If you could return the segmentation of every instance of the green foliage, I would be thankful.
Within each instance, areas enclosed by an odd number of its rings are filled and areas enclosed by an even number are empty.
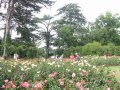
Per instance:
[[[32,43],[35,43],[35,41],[37,37],[37,35],[33,34],[33,31],[35,31],[35,27],[33,30],[33,28],[21,27],[17,27],[17,33],[22,35],[20,36],[22,37],[18,38],[20,43],[21,42]]]
[[[68,57],[72,54],[70,53],[78,53],[80,56],[82,52],[82,47],[78,46],[77,47],[73,47],[67,48],[64,52],[64,57]]]
[[[60,19],[55,21],[55,29],[57,33],[58,37],[57,35],[57,40],[61,40],[60,41],[64,43],[62,45],[61,45],[62,44],[59,42],[57,43],[60,43],[60,45],[59,45],[57,46],[65,46],[69,47],[74,46],[79,46],[77,45],[81,44],[79,40],[78,39],[82,40],[81,39],[83,34],[85,34],[84,30],[85,31],[86,31],[84,26],[86,22],[85,18],[81,12],[80,8],[77,4],[74,3],[68,4],[59,9],[58,10],[58,14],[56,14],[62,16]]]
[[[22,45],[17,48],[17,52],[21,58],[38,58],[40,55],[40,49],[35,47],[29,46],[31,47],[27,47],[23,45]]]
[[[60,49],[56,49],[55,52],[55,54],[59,56],[58,57],[62,55],[64,51],[65,50],[58,48]]]
[[[95,24],[97,29],[105,28],[107,30],[118,28],[120,27],[120,24],[119,19],[120,19],[118,14],[113,14],[110,12],[106,12],[106,13],[99,16],[96,20]]]
[[[67,57],[71,54],[69,53],[76,53],[76,52],[80,54],[81,55],[85,56],[86,55],[98,55],[103,56],[105,54],[114,55],[119,56],[120,54],[120,46],[115,46],[115,45],[110,43],[107,45],[101,45],[101,44],[97,42],[92,42],[94,43],[89,43],[84,46],[73,47],[67,48],[64,52],[64,56],[68,56]]]
[[[73,26],[85,24],[86,20],[85,22],[85,18],[81,12],[80,8],[77,4],[73,3],[69,3],[71,4],[68,4],[59,9],[58,10],[58,15],[62,15],[63,17],[62,16],[63,25],[64,23],[72,26]],[[77,28],[77,27],[76,26],[76,28]]]
[[[106,13],[99,16],[96,20],[93,25],[94,29],[93,27],[89,34],[89,38],[93,41],[93,40],[99,42],[103,45],[107,45],[109,43],[114,43],[116,45],[120,45],[119,41],[120,43],[120,38],[118,29],[120,26],[120,16],[117,14],[113,14],[110,12],[106,12]]]
[[[94,59],[92,63],[97,66],[103,65],[108,66],[119,66],[120,65],[120,61],[119,58],[112,57],[108,57],[108,59],[100,58],[99,58],[95,60]]]
[[[72,35],[74,34],[70,31],[70,27],[69,26],[65,26],[58,29],[60,30],[57,30],[58,36],[59,37],[63,40],[60,41],[64,41],[65,45],[69,46],[67,47],[73,46],[77,46],[78,45],[77,38]]]
[[[98,54],[99,50],[98,50],[101,46],[101,44],[97,42],[92,42],[94,43],[89,43],[82,47],[82,54],[85,55],[94,55]]]
[[[30,58],[35,58],[39,57],[39,49],[35,47],[29,47],[27,51],[27,57]]]
[[[20,42],[28,43],[29,42],[31,44],[35,43],[36,39],[38,39],[38,35],[33,34],[34,30],[35,32],[37,28],[37,26],[32,18],[33,18],[33,11],[34,13],[36,12],[38,13],[41,9],[42,8],[45,6],[51,6],[54,2],[55,1],[47,0],[26,0],[28,1],[24,0],[1,0],[0,6],[2,5],[3,7],[3,4],[6,8],[7,12],[8,13],[3,15],[3,11],[1,14],[2,19],[3,21],[6,20],[6,24],[4,25],[7,25],[2,27],[2,28],[6,27],[6,29],[4,33],[4,51],[3,56],[7,56],[7,51],[8,53],[7,46],[12,45],[11,42],[12,42],[11,37],[12,34],[10,33],[13,29],[14,27],[14,30],[18,33],[16,34],[20,34],[21,37],[17,38],[18,41],[18,38]],[[12,52],[14,51],[10,52],[10,54],[14,53]]]
[[[114,46],[114,55],[115,55],[119,56],[120,54],[120,46],[116,46],[115,48]]]
[[[27,57],[26,53],[27,51],[27,47],[24,45],[20,45],[19,47],[18,45],[17,52],[21,58],[26,57]]]
[[[52,19],[54,18],[49,15],[44,15],[43,18],[34,18],[34,20],[37,21],[35,22],[40,24],[40,28],[39,26],[40,30],[38,30],[39,36],[40,37],[42,41],[44,41],[46,49],[45,48],[46,52],[46,58],[49,58],[50,54],[49,56],[50,52],[50,47],[52,43],[54,34],[52,34],[53,28]]]
[[[17,47],[13,45],[12,45],[8,47],[8,54],[10,57],[14,55],[14,53],[18,52],[17,51]]]
[[[29,46],[29,47],[26,45],[14,46],[16,45],[12,45],[8,47],[8,53],[9,57],[13,57],[15,53],[19,53],[17,54],[21,57],[19,58],[36,58],[40,56],[41,50],[38,48],[34,46]],[[2,53],[3,46],[0,46],[1,51],[0,53],[1,57],[2,55],[3,51]]]

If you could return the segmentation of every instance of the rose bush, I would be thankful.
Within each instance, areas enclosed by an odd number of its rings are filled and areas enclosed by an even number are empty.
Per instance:
[[[114,77],[114,75],[112,75],[106,70],[102,66],[98,67],[99,66],[94,66],[90,64],[85,60],[81,61],[77,61],[71,62],[60,60],[57,61],[53,60],[36,60],[38,61],[32,60],[28,60],[30,61],[17,61],[19,62],[11,61],[0,61],[0,84],[2,88],[6,88],[12,90],[16,89],[17,90],[108,90],[109,88],[112,90],[120,90],[120,85]]]

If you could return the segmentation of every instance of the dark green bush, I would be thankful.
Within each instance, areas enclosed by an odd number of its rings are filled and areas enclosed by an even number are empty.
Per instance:
[[[14,53],[18,52],[17,51],[17,47],[13,45],[12,45],[8,47],[8,54],[10,57],[14,55]]]
[[[28,47],[27,47],[24,45],[19,45],[21,46],[17,47],[17,52],[21,58],[27,57],[27,53]]]
[[[14,53],[19,53],[17,54],[21,57],[19,58],[35,58],[39,57],[39,56],[41,52],[39,48],[33,46],[29,46],[29,47],[25,45],[21,45],[17,47],[18,46],[12,45],[8,47],[8,52],[7,52],[9,56],[9,57],[13,57],[14,55]],[[0,46],[0,50],[1,50],[0,54],[2,57],[3,52],[3,48],[4,47]]]
[[[38,57],[38,53],[39,53],[37,48],[35,47],[29,47],[27,51],[27,57],[29,58],[33,58]]]

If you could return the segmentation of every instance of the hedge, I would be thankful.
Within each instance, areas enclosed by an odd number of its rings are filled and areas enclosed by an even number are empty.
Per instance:
[[[96,55],[103,56],[105,54],[114,55],[119,56],[120,54],[120,46],[110,45],[101,45],[101,44],[97,42],[92,42],[94,43],[89,43],[84,46],[71,47],[66,49],[65,49],[64,53],[64,57],[68,57],[71,53],[77,53],[82,56],[89,55]]]
[[[30,46],[29,47],[24,45],[21,45],[17,47],[17,46],[12,45],[7,48],[8,50],[8,52],[7,52],[9,56],[9,57],[13,57],[14,53],[19,53],[17,54],[21,57],[19,58],[34,58],[39,57],[40,53],[40,49],[36,47]],[[2,57],[3,51],[3,47],[1,44],[0,48],[0,52],[1,50],[0,54]]]

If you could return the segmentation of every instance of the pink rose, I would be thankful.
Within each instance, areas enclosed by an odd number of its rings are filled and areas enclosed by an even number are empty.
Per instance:
[[[6,88],[7,90],[8,86],[6,85],[2,85],[2,88]]]
[[[30,87],[29,86],[29,83],[27,82],[21,82],[21,87],[26,88]]]
[[[72,80],[68,81],[72,84],[75,82]]]
[[[47,80],[45,80],[44,79],[43,84],[46,84],[47,82]]]
[[[76,83],[76,87],[80,89],[81,88],[81,84],[82,83],[78,82]]]
[[[82,79],[81,82],[82,86],[85,82],[85,80]]]
[[[38,84],[38,81],[35,81],[35,84]]]
[[[6,86],[4,85],[2,85],[2,88],[6,88]]]
[[[14,85],[12,85],[12,88],[16,88],[16,86]]]
[[[84,90],[84,88],[82,87],[78,90]]]
[[[42,88],[42,84],[39,83],[35,85],[34,88]]]
[[[50,78],[54,78],[54,74],[49,74],[48,78],[49,77]]]
[[[13,81],[9,81],[10,86],[13,86],[14,85]]]
[[[50,76],[47,77],[52,78],[53,78],[59,73],[55,72],[48,75]]]

